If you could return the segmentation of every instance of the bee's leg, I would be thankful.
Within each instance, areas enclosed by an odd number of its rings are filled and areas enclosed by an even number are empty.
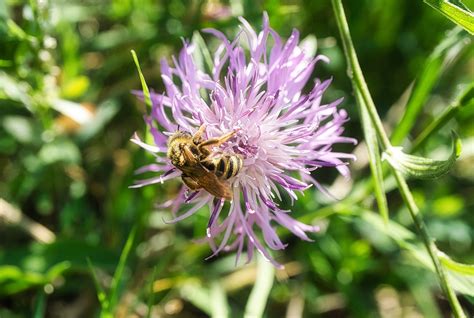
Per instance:
[[[214,146],[218,146],[229,140],[231,138],[237,133],[237,130],[235,130],[226,134],[225,134],[218,138],[209,139],[203,142],[198,145],[198,149],[203,153],[207,151],[209,154],[209,151],[204,147]]]
[[[198,190],[202,188],[194,179],[188,176],[184,175],[181,176],[182,180],[186,185],[187,186],[192,190]]]
[[[198,130],[194,135],[192,140],[195,145],[198,145],[202,139],[202,136],[206,128],[206,125],[204,124],[202,124]]]
[[[196,162],[197,161],[195,156],[190,149],[189,146],[185,145],[187,146],[183,147],[183,156],[185,157],[185,161],[190,164],[195,164]]]

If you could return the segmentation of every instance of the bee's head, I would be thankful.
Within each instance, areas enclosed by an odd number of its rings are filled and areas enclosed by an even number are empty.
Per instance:
[[[192,136],[189,132],[177,130],[175,133],[168,138],[168,146],[170,146],[173,142],[174,141],[178,139],[188,139],[192,138]]]
[[[192,143],[192,135],[188,132],[179,130],[179,127],[176,132],[169,137],[168,142],[168,148],[167,155],[173,165],[177,167],[183,167],[187,163],[186,159],[184,155],[184,147]]]

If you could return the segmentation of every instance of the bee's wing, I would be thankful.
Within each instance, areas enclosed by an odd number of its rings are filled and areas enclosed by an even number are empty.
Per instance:
[[[227,200],[231,200],[232,196],[231,192],[230,185],[225,182],[219,180],[215,174],[206,170],[202,166],[199,173],[192,174],[195,181],[203,188],[208,192],[213,195],[217,197],[223,198]]]
[[[189,147],[184,147],[184,156],[186,157],[186,161],[190,164],[179,168],[187,177],[190,177],[203,188],[211,194],[217,197],[223,198],[229,200],[232,198],[230,186],[226,183],[218,179],[216,175],[203,166],[197,159]]]

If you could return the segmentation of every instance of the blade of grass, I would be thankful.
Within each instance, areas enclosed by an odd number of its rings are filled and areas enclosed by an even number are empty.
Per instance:
[[[462,40],[467,36],[461,29],[456,28],[447,33],[446,37],[440,42],[427,59],[421,72],[416,81],[405,109],[405,113],[400,121],[394,128],[391,138],[392,145],[399,145],[403,141],[415,124],[421,111],[427,100],[431,91],[441,75],[450,61],[462,51],[462,49],[468,45],[467,41]]]
[[[467,275],[474,276],[474,265],[466,264],[459,263],[454,261],[446,255],[440,252],[439,252],[441,257],[441,261],[443,265],[453,271],[455,271],[459,273]]]
[[[433,8],[458,25],[462,27],[466,30],[471,34],[474,34],[474,17],[473,13],[468,10],[464,5],[462,8],[446,0],[424,0],[424,2]]]
[[[41,318],[45,317],[46,303],[46,294],[44,290],[40,289],[37,294],[36,297],[34,305],[33,318]]]
[[[117,303],[119,294],[120,284],[123,279],[123,275],[128,258],[134,242],[137,230],[136,224],[132,229],[128,237],[124,247],[121,254],[118,265],[115,272],[112,280],[110,298],[109,296],[110,302],[110,309],[113,311]]]
[[[140,66],[135,50],[131,50],[131,53],[138,72],[144,96],[144,99],[147,106],[151,109],[152,107],[152,102],[150,97],[150,93],[144,77],[142,72]]]
[[[266,260],[262,255],[258,255],[257,262],[257,278],[246,305],[244,318],[258,318],[263,316],[266,305],[273,283],[274,279],[275,269],[271,263]]]
[[[445,109],[442,114],[429,124],[417,137],[414,141],[412,148],[412,152],[416,151],[435,133],[457,114],[462,107],[469,107],[474,105],[474,83],[471,83],[461,92],[459,96],[453,104]]]
[[[102,312],[103,313],[108,312],[109,306],[109,301],[107,295],[104,290],[101,286],[97,276],[90,258],[87,257],[87,261],[89,269],[92,275],[93,280],[96,288],[97,297],[101,306]]]
[[[364,102],[358,90],[356,90],[355,94],[361,115],[363,130],[369,156],[369,164],[373,181],[375,196],[380,214],[387,224],[389,217],[389,213],[387,201],[385,193],[383,177],[382,165],[377,136],[366,109],[366,105],[363,105]]]
[[[149,111],[150,113],[153,105],[150,95],[149,89],[144,76],[141,70],[137,56],[135,51],[131,50],[132,57],[136,66],[139,76],[142,88],[145,104],[146,104]],[[151,133],[147,128],[145,131],[145,141],[151,144],[154,142],[153,137]]]

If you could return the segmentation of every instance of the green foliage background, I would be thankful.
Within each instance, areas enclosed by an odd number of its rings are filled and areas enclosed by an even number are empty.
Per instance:
[[[334,15],[329,1],[298,0],[288,1],[213,0],[35,1],[0,1],[0,317],[74,317],[107,316],[202,317],[243,316],[252,286],[256,280],[256,263],[234,265],[234,255],[228,253],[207,261],[210,248],[192,241],[204,235],[209,212],[204,209],[199,214],[176,225],[166,225],[162,219],[170,217],[169,211],[154,207],[155,203],[173,199],[180,181],[138,189],[128,189],[133,182],[135,169],[154,160],[128,140],[136,130],[143,135],[145,106],[129,93],[141,85],[129,50],[136,50],[147,84],[158,92],[162,90],[158,60],[179,53],[183,39],[191,39],[198,30],[212,26],[234,36],[238,26],[237,16],[242,15],[256,28],[260,28],[263,9],[269,13],[271,26],[285,38],[296,27],[304,37],[317,37],[318,52],[331,58],[331,65],[318,65],[314,75],[320,78],[334,77],[326,100],[345,96],[344,106],[352,120],[348,123],[346,135],[363,140],[362,128]],[[318,171],[318,178],[344,199],[334,202],[311,189],[291,208],[299,219],[321,225],[324,231],[313,236],[315,243],[301,242],[282,229],[281,234],[289,245],[287,250],[273,255],[287,265],[285,271],[278,271],[269,295],[255,301],[265,308],[265,317],[350,317],[447,316],[450,311],[424,253],[408,212],[390,178],[385,179],[391,224],[385,227],[371,193],[362,195],[371,181],[365,149],[358,148],[359,161],[352,164],[353,181],[342,181],[332,172]],[[473,38],[421,1],[366,0],[344,2],[352,38],[369,88],[388,131],[393,131],[401,123],[408,102],[416,97],[422,107],[409,126],[409,135],[398,142],[409,148],[424,129],[454,102],[464,86],[474,80]],[[434,131],[416,153],[429,157],[444,158],[449,157],[451,130],[457,131],[463,141],[463,152],[450,173],[436,180],[409,180],[411,188],[429,230],[442,251],[458,262],[474,264],[474,168],[474,102],[463,102],[439,130]],[[471,268],[465,276],[454,273],[451,279],[466,313],[473,315],[473,277]],[[456,39],[446,47],[438,46],[446,37]],[[92,115],[80,124],[83,110]],[[412,95],[413,84],[420,89],[417,96]],[[130,249],[128,256],[123,251],[127,241]],[[473,9],[473,1],[465,1],[466,6]],[[212,48],[215,43],[205,35]]]

